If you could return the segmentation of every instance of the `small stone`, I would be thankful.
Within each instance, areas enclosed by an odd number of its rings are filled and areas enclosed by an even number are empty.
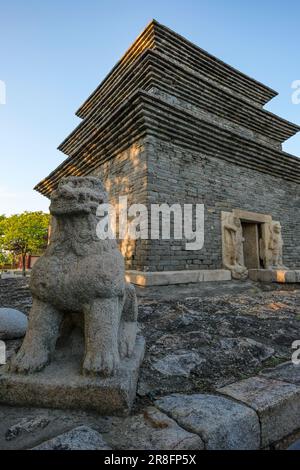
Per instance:
[[[265,447],[287,436],[299,428],[300,418],[300,388],[295,385],[281,381],[259,377],[253,377],[225,386],[217,391],[246,404],[255,410],[259,416],[261,425],[261,430],[262,446]]]
[[[178,376],[189,377],[190,373],[195,367],[204,362],[207,361],[194,352],[184,351],[177,354],[171,354],[164,357],[154,362],[152,365],[153,368],[162,374],[168,376]]]
[[[196,394],[192,395],[175,394],[161,398],[154,403],[160,410],[166,413],[176,421],[181,426],[188,431],[198,434],[205,443],[205,448],[211,450],[246,450],[258,449],[260,444],[260,436],[259,421],[255,412],[249,408],[226,398],[214,395]]]
[[[81,426],[76,428],[47,441],[33,448],[32,450],[111,450],[110,448],[103,439],[100,433],[87,426]]]
[[[39,429],[43,429],[50,423],[49,419],[43,416],[38,416],[33,418],[25,418],[8,429],[5,435],[6,441],[10,441],[25,433],[31,433]]]
[[[7,340],[19,338],[24,336],[27,328],[28,322],[27,318],[25,314],[17,310],[9,308],[0,308],[0,340]]]
[[[116,419],[107,437],[108,442],[115,448],[119,449],[136,450],[201,450],[205,447],[200,437],[183,429],[172,419],[154,407],[149,407],[145,409],[143,414],[128,417],[123,420]]]

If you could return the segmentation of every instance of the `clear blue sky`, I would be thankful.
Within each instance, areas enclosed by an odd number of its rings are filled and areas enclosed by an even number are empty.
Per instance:
[[[0,79],[5,81],[7,89],[7,104],[0,106],[0,213],[10,214],[26,210],[47,210],[48,200],[34,191],[33,186],[52,171],[65,157],[56,148],[80,121],[73,113],[101,81],[149,21],[153,18],[168,26],[226,62],[277,90],[279,94],[266,108],[300,125],[300,105],[291,104],[291,83],[300,78],[299,54],[300,0],[178,0],[54,0],[0,0],[0,42],[1,46]],[[300,133],[284,145],[285,150],[300,156]]]

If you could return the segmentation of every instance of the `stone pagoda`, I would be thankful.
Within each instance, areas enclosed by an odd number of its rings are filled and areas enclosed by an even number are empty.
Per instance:
[[[126,260],[127,278],[135,283],[145,285],[222,280],[247,277],[249,273],[257,279],[261,270],[269,271],[269,276],[286,280],[285,271],[296,269],[300,264],[300,159],[283,151],[282,143],[299,131],[299,127],[264,109],[264,105],[277,94],[274,90],[228,65],[153,19],[98,87],[76,112],[82,121],[58,148],[67,155],[67,159],[34,188],[48,198],[63,176],[98,176],[103,181],[111,203],[117,205],[119,196],[128,196],[128,204],[143,204],[150,208],[151,204],[204,204],[204,246],[197,250],[188,250],[184,239],[156,239],[120,240],[120,248]]]

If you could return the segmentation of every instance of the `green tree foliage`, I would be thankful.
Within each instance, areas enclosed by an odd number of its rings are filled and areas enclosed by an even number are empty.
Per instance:
[[[14,263],[14,257],[13,253],[3,250],[0,249],[0,270],[3,266],[7,265],[11,265],[11,267]]]
[[[31,254],[38,254],[42,249],[46,247],[49,221],[49,215],[42,212],[23,212],[25,213],[14,215],[8,217],[0,216],[0,249],[9,251],[22,257],[22,263],[23,275],[25,275],[26,263],[26,255]]]

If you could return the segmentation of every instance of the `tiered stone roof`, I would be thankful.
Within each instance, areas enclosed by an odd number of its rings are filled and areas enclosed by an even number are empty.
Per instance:
[[[58,148],[69,157],[34,189],[49,197],[61,177],[69,175],[83,175],[91,172],[104,161],[112,157],[139,139],[148,135],[215,157],[300,183],[300,159],[281,151],[281,144],[299,131],[300,127],[285,120],[263,109],[263,105],[276,95],[275,91],[238,71],[188,41],[176,33],[153,20],[133,44],[104,80],[79,109],[76,114],[83,120]]]

